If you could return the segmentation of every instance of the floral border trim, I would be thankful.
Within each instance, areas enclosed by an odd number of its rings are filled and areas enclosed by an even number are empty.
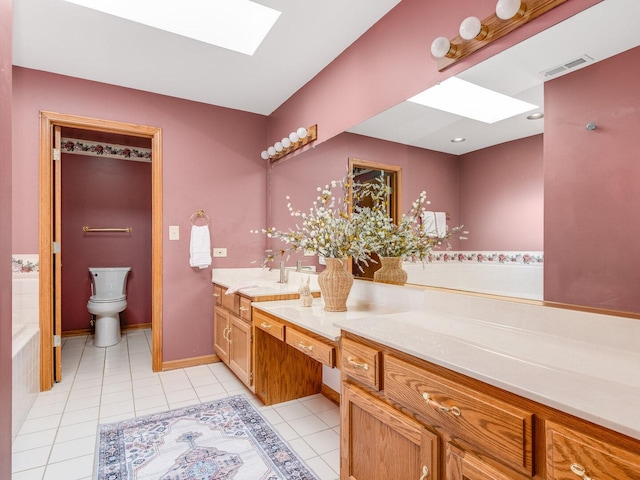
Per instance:
[[[544,263],[544,256],[542,252],[475,252],[462,251],[458,252],[434,252],[428,256],[429,263],[446,263],[450,262],[469,263],[485,263],[508,264],[535,265],[539,265]]]
[[[151,162],[151,149],[130,147],[121,145],[111,145],[107,144],[75,139],[63,138],[61,142],[61,150],[65,153],[78,154],[103,157],[149,162]]]
[[[36,260],[38,255],[29,255],[22,258],[16,256],[12,256],[12,274],[23,274],[30,273],[39,272],[39,261],[37,260],[33,261],[35,256]]]

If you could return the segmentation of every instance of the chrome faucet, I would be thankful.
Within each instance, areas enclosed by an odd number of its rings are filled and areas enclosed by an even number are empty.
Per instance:
[[[288,282],[288,277],[287,272],[284,261],[280,261],[280,276],[279,283],[283,284]]]
[[[302,270],[302,262],[301,260],[297,260],[296,265],[296,272],[301,272]]]

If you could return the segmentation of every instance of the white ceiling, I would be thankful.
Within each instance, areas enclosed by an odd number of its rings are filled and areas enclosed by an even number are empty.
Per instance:
[[[297,0],[257,0],[262,4],[283,12],[275,26],[253,56],[237,53],[105,14],[60,0],[15,0],[14,5],[14,65],[132,88],[265,115],[269,115],[396,5],[401,0],[324,0],[314,3]],[[635,19],[640,18],[640,0],[604,0],[592,8],[460,74],[461,78],[538,105],[542,108],[544,71],[586,54],[598,61],[640,44],[640,30]],[[349,132],[458,155],[515,139],[542,133],[544,120],[530,121],[521,116],[490,125],[405,102],[352,128]],[[465,143],[450,143],[453,137],[466,137]]]
[[[459,74],[460,78],[540,106],[536,111],[543,112],[543,92],[544,81],[561,75],[546,78],[543,72],[587,54],[596,62],[640,45],[640,29],[637,25],[637,20],[640,16],[640,0],[604,0],[589,9]],[[542,133],[545,120],[526,120],[528,113],[490,125],[408,102],[404,102],[350,129],[350,132],[433,150],[459,155],[497,144]],[[467,138],[464,143],[452,143],[451,139],[457,137]],[[590,62],[564,72],[565,74],[594,63]]]
[[[15,0],[14,5],[14,65],[142,90],[265,115],[269,115],[311,79],[397,4],[401,0],[324,0],[317,2],[294,0],[253,0],[282,12],[274,27],[253,56],[244,55],[139,24],[60,0]]]

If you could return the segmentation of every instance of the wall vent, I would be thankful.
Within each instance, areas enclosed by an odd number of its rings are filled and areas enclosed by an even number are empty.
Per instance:
[[[569,72],[571,70],[579,66],[583,66],[588,63],[595,61],[593,58],[585,54],[585,55],[546,70],[542,71],[541,74],[546,81],[552,77],[556,77]]]

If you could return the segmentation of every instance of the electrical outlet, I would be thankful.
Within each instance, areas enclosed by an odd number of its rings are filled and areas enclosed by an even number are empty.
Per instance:
[[[214,248],[213,251],[213,257],[226,257],[227,255],[227,249],[225,248]]]
[[[169,226],[169,240],[179,240],[179,226]]]

